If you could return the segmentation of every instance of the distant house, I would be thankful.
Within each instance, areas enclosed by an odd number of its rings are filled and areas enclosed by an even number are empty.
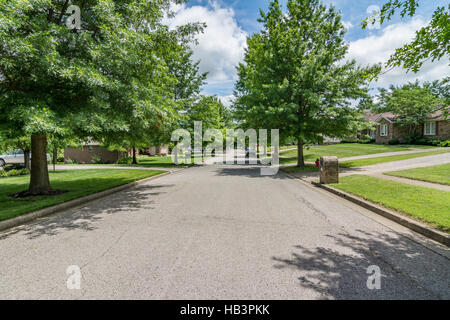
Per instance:
[[[150,156],[167,155],[169,154],[169,146],[165,146],[167,145],[163,146],[157,146],[151,147],[146,149],[146,153],[150,155]]]
[[[84,164],[90,164],[96,162],[108,164],[113,164],[117,163],[119,159],[126,157],[128,154],[127,152],[119,151],[111,151],[104,147],[100,143],[94,142],[84,143],[81,147],[67,147],[64,151],[64,161],[66,162],[73,161],[77,163]]]
[[[388,144],[390,140],[397,139],[403,143],[407,141],[408,135],[408,128],[399,126],[397,123],[398,116],[389,112],[377,114],[372,114],[368,112],[364,114],[364,119],[375,124],[375,129],[371,130],[366,130],[361,133],[364,135],[368,135],[374,139],[379,144]],[[426,122],[420,125],[416,133],[426,138],[433,139],[450,139],[450,119],[444,119],[444,113],[445,109],[450,110],[450,106],[446,108],[442,108],[430,115]]]

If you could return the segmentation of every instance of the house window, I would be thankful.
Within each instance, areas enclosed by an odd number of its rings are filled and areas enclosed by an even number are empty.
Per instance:
[[[380,126],[380,136],[384,137],[388,136],[388,125],[386,124],[384,124]]]
[[[436,135],[436,122],[426,122],[425,124],[425,128],[424,133],[426,136],[432,136]]]

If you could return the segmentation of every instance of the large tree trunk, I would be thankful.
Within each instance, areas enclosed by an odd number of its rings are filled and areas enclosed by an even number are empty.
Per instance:
[[[133,164],[136,164],[134,165],[138,164],[136,154],[136,148],[134,147],[132,148],[133,156]]]
[[[305,166],[303,150],[304,146],[303,139],[299,138],[298,141],[298,160],[297,167],[304,168]]]
[[[30,157],[30,151],[29,149],[25,149],[23,150],[24,154],[24,165],[26,169],[31,170]]]
[[[28,193],[34,195],[41,195],[51,194],[53,190],[51,188],[49,179],[47,159],[47,139],[45,135],[33,135],[31,138],[31,151],[32,155],[31,164],[31,175],[29,188]]]

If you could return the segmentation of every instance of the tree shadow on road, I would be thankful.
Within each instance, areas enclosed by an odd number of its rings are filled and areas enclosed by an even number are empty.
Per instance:
[[[291,179],[279,170],[277,174],[273,175],[266,176],[262,175],[261,170],[264,166],[248,165],[236,165],[233,167],[228,166],[226,167],[217,167],[216,170],[217,175],[226,177],[227,176],[229,177],[236,176],[252,178],[258,178],[265,179],[263,178],[282,179]]]
[[[66,231],[75,230],[93,231],[97,229],[96,223],[111,214],[132,214],[138,211],[151,211],[153,202],[152,197],[166,193],[158,190],[171,187],[171,185],[143,185],[119,192],[97,200],[92,201],[81,207],[70,209],[64,212],[53,215],[22,226],[0,235],[0,240],[5,239],[14,234],[19,233],[24,233],[30,239],[34,239],[43,236],[53,236]]]
[[[301,287],[314,290],[326,299],[450,299],[450,264],[447,258],[433,253],[428,249],[403,236],[393,236],[382,233],[369,233],[358,230],[355,236],[341,233],[336,236],[328,236],[335,244],[331,247],[304,248],[300,245],[294,246],[295,250],[290,257],[273,257],[277,269],[292,269],[300,273],[298,280]],[[368,276],[368,268],[373,265],[380,267],[382,276],[382,290],[370,290],[367,286]]]

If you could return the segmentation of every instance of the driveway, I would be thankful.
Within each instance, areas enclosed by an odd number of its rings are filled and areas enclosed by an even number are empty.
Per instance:
[[[345,168],[341,170],[341,176],[356,174],[363,174],[367,175],[386,172],[405,170],[419,168],[427,167],[445,164],[450,162],[450,152],[447,153],[410,159],[398,161],[383,163],[378,164],[374,165],[350,169],[345,169]]]
[[[95,299],[361,299],[450,299],[450,253],[448,249],[425,239],[392,222],[345,201],[280,174],[274,177],[261,177],[258,167],[217,165],[193,167],[128,190],[8,232],[0,233],[0,299]],[[67,290],[67,267],[77,264],[81,269],[81,290]],[[377,265],[381,270],[381,290],[369,290],[367,268]]]

